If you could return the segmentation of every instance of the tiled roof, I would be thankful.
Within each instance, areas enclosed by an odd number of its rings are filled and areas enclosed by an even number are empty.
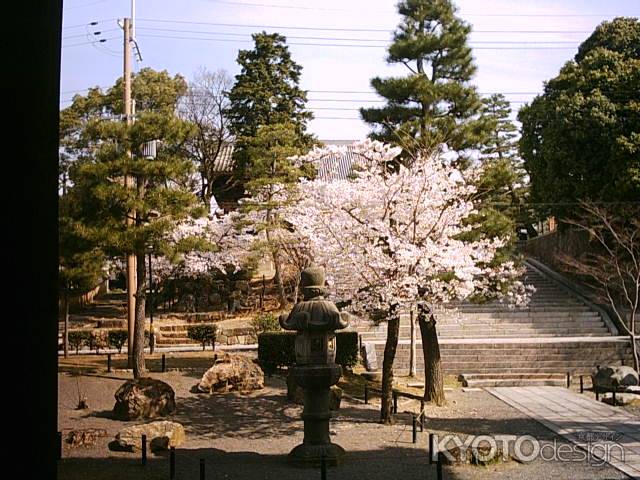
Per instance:
[[[324,181],[341,180],[347,179],[351,173],[354,165],[357,164],[358,160],[357,156],[353,153],[353,148],[349,145],[345,154],[331,154],[322,158],[317,166],[317,178]]]
[[[335,145],[342,146],[347,145],[347,152],[343,155],[332,154],[322,158],[317,166],[318,170],[318,178],[327,181],[345,179],[350,175],[353,165],[357,163],[357,158],[353,153],[350,145],[355,141],[352,140],[329,140],[321,142],[327,145]],[[214,162],[213,171],[217,173],[231,173],[234,167],[233,158],[234,145],[230,143],[223,146],[220,151]]]
[[[214,161],[213,172],[218,173],[232,173],[234,165],[232,156],[234,149],[234,144],[230,143],[222,146],[218,155]]]

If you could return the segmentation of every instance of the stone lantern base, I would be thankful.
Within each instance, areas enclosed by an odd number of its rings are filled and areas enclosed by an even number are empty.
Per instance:
[[[292,465],[300,467],[305,467],[316,468],[320,467],[322,456],[325,455],[325,462],[327,466],[335,466],[341,463],[345,450],[339,445],[332,443],[318,445],[304,444],[304,443],[295,447],[288,455],[288,462]]]
[[[304,410],[302,416],[304,423],[304,442],[297,446],[289,453],[288,462],[294,465],[304,467],[316,467],[320,466],[323,454],[327,465],[338,465],[345,453],[344,449],[339,445],[331,443],[329,431],[330,412],[329,407],[329,388],[339,380],[342,372],[340,366],[335,364],[324,365],[302,366],[292,367],[292,374],[295,380],[304,390]]]

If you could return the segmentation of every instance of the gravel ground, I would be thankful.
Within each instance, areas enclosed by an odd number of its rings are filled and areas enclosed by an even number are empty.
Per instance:
[[[303,439],[301,407],[287,402],[285,381],[279,377],[266,378],[265,389],[248,395],[232,393],[213,395],[190,393],[201,375],[201,371],[152,373],[154,378],[168,382],[176,391],[178,410],[172,419],[185,425],[187,440],[176,452],[176,479],[198,479],[199,458],[206,459],[207,479],[279,479],[320,478],[318,470],[304,470],[288,466],[285,455]],[[444,407],[426,407],[426,431],[418,434],[418,444],[412,444],[411,412],[418,412],[419,403],[400,399],[396,426],[384,426],[377,423],[379,405],[375,399],[367,406],[360,399],[345,398],[331,425],[333,441],[344,447],[348,452],[343,465],[329,468],[327,479],[436,479],[435,467],[427,464],[427,431],[440,434],[455,433],[461,436],[487,434],[532,435],[543,443],[565,443],[544,427],[484,391],[465,392],[455,388],[447,392],[448,404]],[[91,447],[64,448],[58,478],[62,480],[159,479],[169,479],[169,463],[167,455],[151,455],[146,466],[140,464],[140,454],[110,450],[109,445],[122,427],[141,422],[124,422],[111,419],[115,390],[131,375],[127,373],[99,374],[78,377],[62,372],[59,376],[58,424],[64,435],[72,429],[103,428],[108,434]],[[536,460],[525,465],[514,461],[483,467],[454,465],[444,467],[444,479],[471,479],[620,479],[629,478],[609,465],[591,465],[589,460],[568,462]],[[76,410],[78,389],[87,397],[89,410]]]

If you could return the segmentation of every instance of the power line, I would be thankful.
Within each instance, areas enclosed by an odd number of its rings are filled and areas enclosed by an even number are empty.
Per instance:
[[[247,33],[224,32],[178,29],[172,29],[148,27],[139,27],[139,30],[168,32],[181,33],[192,33],[206,35],[223,35],[245,37],[251,36]],[[518,41],[484,40],[482,41],[470,41],[469,44],[546,44],[575,44],[580,42],[576,40],[562,41],[553,40],[543,41]],[[353,38],[337,37],[320,37],[298,36],[288,36],[287,38],[293,39],[312,40],[345,41],[370,42],[386,42],[390,39]]]
[[[156,23],[164,23],[213,26],[240,28],[259,28],[289,30],[307,30],[328,31],[351,32],[376,32],[393,33],[395,29],[383,28],[385,29],[367,28],[348,28],[326,27],[293,26],[289,25],[271,25],[249,24],[240,24],[196,21],[176,20],[162,19],[140,18],[137,21]],[[472,33],[510,33],[547,34],[552,33],[567,34],[578,33],[584,34],[592,32],[587,30],[472,30]]]
[[[234,1],[222,0],[209,0],[216,3],[234,6],[249,6],[269,8],[291,9],[319,11],[350,12],[359,12],[359,10],[349,9],[343,9],[316,7],[309,7],[289,5]],[[618,15],[600,14],[510,14],[470,13],[460,12],[460,16],[477,17],[559,17],[614,17]],[[387,11],[378,10],[379,13],[389,13],[388,9]]]
[[[105,19],[93,21],[92,22],[74,25],[68,26],[63,27],[63,30],[77,28],[91,26],[95,26],[102,22],[107,22],[115,20],[118,20],[115,18],[108,18],[110,19]]]
[[[146,38],[156,38],[182,40],[193,40],[219,42],[246,43],[252,43],[252,40],[230,39],[207,38],[199,37],[176,36],[162,35],[145,34],[138,36]],[[305,46],[337,47],[360,48],[387,48],[388,44],[374,45],[350,44],[324,43],[294,42],[289,42],[288,45]],[[574,50],[576,46],[566,47],[536,47],[523,46],[519,47],[475,47],[474,50],[568,50]]]
[[[67,48],[80,46],[89,45],[94,45],[98,43],[104,43],[110,40],[118,39],[120,37],[109,37],[111,38],[101,39],[97,39],[92,41],[67,45],[63,45],[63,48]]]
[[[96,31],[90,32],[90,31],[80,34],[69,35],[67,36],[62,37],[62,40],[71,39],[69,38],[87,37],[91,35],[101,35],[101,34],[120,30],[116,28],[113,29],[109,29],[100,31]]]

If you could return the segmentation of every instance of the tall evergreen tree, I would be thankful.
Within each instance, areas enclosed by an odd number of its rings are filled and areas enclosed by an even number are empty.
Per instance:
[[[486,139],[481,149],[481,154],[487,158],[511,159],[515,159],[518,154],[517,147],[517,128],[510,119],[511,111],[510,105],[503,94],[496,93],[482,100],[481,114],[486,121],[489,122],[490,128]]]
[[[306,153],[316,141],[313,136],[306,132],[308,122],[313,115],[305,109],[306,93],[298,87],[302,67],[293,61],[282,35],[262,33],[252,35],[256,45],[253,50],[243,50],[239,52],[237,61],[242,68],[229,95],[230,106],[227,112],[230,130],[235,136],[234,160],[236,181],[243,185],[250,199],[242,206],[246,221],[254,223],[256,230],[264,235],[263,240],[255,245],[272,257],[275,269],[275,281],[278,287],[280,304],[284,307],[286,303],[282,275],[282,257],[278,239],[278,232],[282,227],[278,212],[286,198],[285,190],[294,185],[301,175],[301,171],[290,162],[289,157]]]
[[[300,89],[299,84],[302,67],[292,60],[285,37],[277,33],[269,34],[264,32],[251,35],[256,45],[252,50],[240,50],[236,61],[241,67],[241,71],[235,78],[235,83],[228,95],[230,104],[226,112],[229,122],[229,129],[236,138],[234,156],[237,180],[244,184],[262,173],[264,169],[258,165],[263,159],[258,155],[252,155],[247,146],[250,139],[256,136],[260,127],[278,124],[287,124],[292,128],[293,140],[292,144],[302,149],[308,149],[313,143],[313,137],[307,133],[307,122],[313,118],[312,112],[305,110],[306,92]]]
[[[455,8],[450,0],[403,0],[398,5],[398,11],[403,18],[394,35],[393,42],[388,49],[387,63],[405,65],[410,73],[404,77],[373,78],[370,83],[377,93],[387,100],[387,105],[380,108],[364,108],[360,110],[363,119],[374,127],[371,138],[398,143],[407,149],[406,138],[416,139],[413,149],[431,148],[440,143],[446,143],[450,149],[459,152],[476,147],[483,140],[487,123],[477,116],[482,106],[477,91],[469,82],[476,70],[466,39],[472,28],[455,15]]]
[[[170,239],[170,234],[183,219],[203,213],[204,208],[192,192],[181,187],[192,174],[194,165],[186,157],[183,146],[191,132],[191,126],[174,115],[178,99],[186,91],[186,84],[180,76],[171,78],[167,73],[144,69],[133,78],[133,90],[136,101],[136,122],[129,126],[120,120],[119,114],[122,104],[122,78],[104,94],[98,90],[93,90],[85,97],[77,96],[70,107],[61,113],[63,142],[66,150],[74,155],[76,160],[70,170],[71,187],[68,191],[69,201],[74,204],[74,220],[80,224],[90,239],[109,256],[133,254],[137,257],[137,285],[133,353],[134,377],[140,377],[145,373],[144,348],[146,271],[145,253],[151,248],[159,254],[172,255],[177,247]],[[152,141],[158,141],[156,155],[151,157],[144,153],[143,147]],[[124,184],[125,175],[136,180],[133,188]],[[133,225],[127,225],[126,217],[135,212]],[[187,239],[184,244],[195,246],[193,239]]]

